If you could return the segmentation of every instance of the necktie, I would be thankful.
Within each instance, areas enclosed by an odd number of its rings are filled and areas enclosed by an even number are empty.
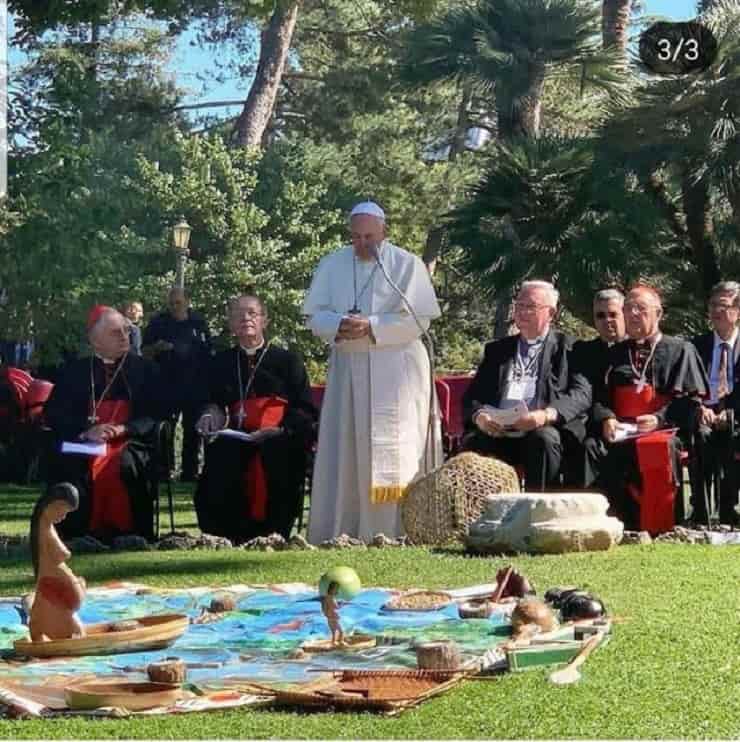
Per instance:
[[[728,367],[729,346],[727,342],[722,342],[720,349],[720,358],[718,378],[718,384],[717,393],[718,401],[723,399],[729,392]]]

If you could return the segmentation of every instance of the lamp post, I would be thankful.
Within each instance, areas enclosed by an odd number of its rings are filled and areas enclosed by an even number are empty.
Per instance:
[[[183,216],[179,222],[172,227],[173,235],[173,244],[176,251],[176,272],[175,287],[180,289],[184,288],[184,272],[186,260],[189,253],[188,246],[191,232],[191,228]]]

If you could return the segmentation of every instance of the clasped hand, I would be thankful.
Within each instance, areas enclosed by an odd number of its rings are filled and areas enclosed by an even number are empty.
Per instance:
[[[347,316],[342,319],[335,337],[335,341],[353,340],[361,338],[365,336],[369,336],[371,332],[371,325],[368,318],[358,315]]]
[[[657,416],[649,414],[640,415],[635,418],[638,433],[649,433],[655,430],[659,427],[659,420]],[[602,435],[605,441],[610,442],[615,442],[619,421],[615,418],[608,418],[602,422]]]
[[[224,428],[226,424],[226,418],[224,412],[217,408],[212,408],[200,417],[195,426],[196,432],[203,436],[212,436],[220,430]]]
[[[508,429],[524,432],[528,432],[542,427],[547,424],[547,413],[543,410],[536,410],[528,412],[511,425]],[[491,416],[484,412],[482,412],[476,416],[476,424],[482,431],[493,437],[502,436],[507,428],[498,424]]]
[[[100,443],[122,437],[126,434],[126,429],[124,425],[108,423],[101,423],[93,426],[80,435],[81,440],[92,441],[90,442]]]

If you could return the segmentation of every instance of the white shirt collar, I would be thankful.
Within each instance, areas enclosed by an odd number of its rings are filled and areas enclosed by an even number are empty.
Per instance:
[[[738,337],[738,327],[735,327],[733,332],[729,339],[725,341],[718,335],[716,331],[713,331],[713,335],[714,347],[719,346],[723,341],[729,343],[730,347],[734,347]]]
[[[248,348],[240,344],[240,348],[244,351],[247,356],[252,356],[256,355],[257,351],[263,348],[265,344],[264,338],[261,344],[252,348]]]

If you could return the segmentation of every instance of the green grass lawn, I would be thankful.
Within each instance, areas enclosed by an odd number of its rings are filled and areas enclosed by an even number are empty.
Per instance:
[[[614,552],[541,557],[520,557],[510,561],[531,578],[541,595],[547,587],[566,583],[586,586],[604,599],[612,613],[625,619],[615,626],[612,641],[588,660],[579,684],[559,688],[548,684],[545,669],[506,675],[487,681],[471,681],[396,718],[350,713],[300,713],[254,710],[116,720],[62,719],[43,721],[0,721],[0,738],[98,738],[291,738],[382,738],[740,738],[740,547],[660,545],[618,547]],[[222,585],[237,582],[315,581],[328,566],[344,563],[358,570],[364,585],[454,587],[492,581],[503,559],[470,558],[455,550],[439,552],[417,549],[260,553],[240,551],[154,552],[84,555],[72,558],[71,567],[92,585],[122,578],[163,586]],[[0,532],[23,532],[33,498],[29,490],[16,489],[0,492]],[[7,560],[0,570],[0,594],[17,594],[32,587],[31,564]],[[195,528],[188,490],[181,489],[177,499],[177,528]]]

